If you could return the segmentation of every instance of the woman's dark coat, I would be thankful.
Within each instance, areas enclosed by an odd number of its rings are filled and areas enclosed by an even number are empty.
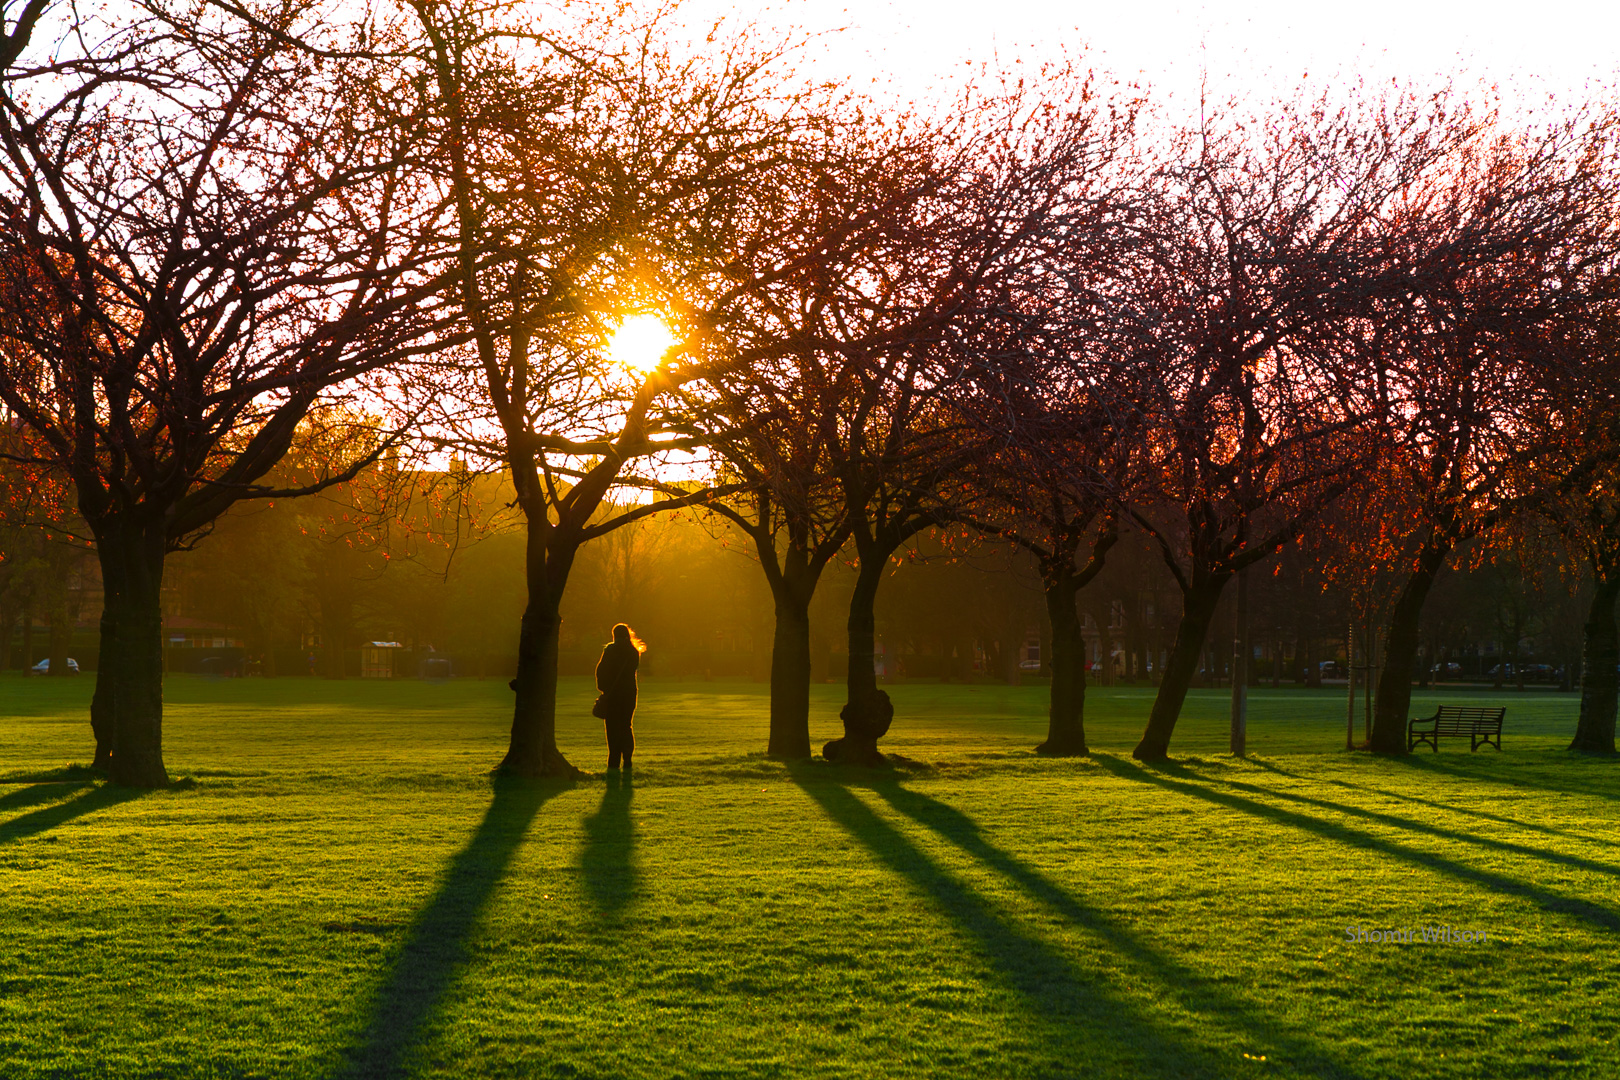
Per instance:
[[[639,666],[640,653],[632,644],[613,642],[605,647],[596,669],[596,682],[599,692],[605,695],[604,708],[610,719],[629,719],[636,707],[638,690],[636,673]]]

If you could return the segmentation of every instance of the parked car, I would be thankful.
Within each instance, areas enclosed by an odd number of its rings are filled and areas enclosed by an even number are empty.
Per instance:
[[[1462,667],[1460,663],[1454,662],[1434,664],[1431,675],[1437,680],[1459,680],[1462,676]]]
[[[209,656],[202,659],[197,666],[198,673],[216,677],[242,677],[242,661],[239,657],[223,656]]]
[[[39,675],[47,675],[50,671],[50,659],[46,658],[33,665],[32,672]],[[66,663],[69,675],[80,675],[80,670],[76,660],[72,658],[67,658]]]
[[[1320,677],[1324,679],[1337,679],[1346,678],[1345,670],[1335,660],[1320,661],[1319,668]]]
[[[1499,677],[1505,681],[1516,681],[1522,675],[1524,682],[1555,682],[1559,676],[1559,670],[1552,665],[1544,664],[1522,664],[1517,667],[1510,663],[1491,666],[1486,675],[1494,680]]]

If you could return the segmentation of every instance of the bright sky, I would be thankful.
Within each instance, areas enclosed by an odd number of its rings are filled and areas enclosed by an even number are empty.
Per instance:
[[[1091,46],[1097,66],[1196,103],[1200,71],[1207,68],[1213,96],[1295,89],[1307,71],[1314,85],[1356,76],[1371,79],[1396,77],[1425,86],[1450,73],[1501,84],[1510,106],[1544,99],[1549,90],[1566,99],[1586,96],[1591,81],[1613,84],[1620,67],[1620,5],[1610,0],[1543,0],[1510,4],[1495,0],[1210,0],[1206,3],[1168,0],[877,0],[855,5],[839,0],[780,0],[768,8],[744,7],[717,0],[688,0],[693,14],[732,14],[770,24],[797,24],[808,29],[849,28],[828,43],[827,67],[841,69],[861,81],[887,72],[906,96],[920,91],[928,82],[960,73],[966,60],[1035,59],[1065,47]]]
[[[719,18],[825,33],[817,66],[829,76],[867,87],[873,78],[891,80],[894,91],[907,100],[961,76],[966,62],[1027,61],[1089,46],[1096,66],[1124,79],[1147,81],[1157,93],[1196,106],[1201,71],[1206,71],[1212,99],[1252,93],[1291,94],[1306,75],[1317,86],[1356,77],[1430,85],[1446,74],[1500,85],[1509,108],[1542,103],[1550,91],[1566,101],[1585,97],[1592,85],[1620,83],[1620,1],[1603,0],[1204,0],[767,0],[681,0],[679,20],[701,32]],[[115,12],[133,0],[103,0]],[[561,0],[532,0],[544,11]]]

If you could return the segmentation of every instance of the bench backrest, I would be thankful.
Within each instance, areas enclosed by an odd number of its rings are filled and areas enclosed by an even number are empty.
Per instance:
[[[1473,730],[1477,724],[1481,723],[1499,728],[1505,715],[1505,707],[1493,708],[1470,706],[1451,706],[1443,705],[1438,708],[1436,724],[1437,732],[1453,731],[1466,732]]]

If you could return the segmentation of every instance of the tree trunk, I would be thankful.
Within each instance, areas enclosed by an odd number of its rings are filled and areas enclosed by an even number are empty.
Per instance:
[[[877,690],[875,671],[875,601],[886,557],[869,559],[863,554],[851,598],[847,621],[847,632],[849,664],[846,679],[848,697],[852,702]]]
[[[560,627],[560,601],[576,549],[548,552],[543,527],[530,523],[526,546],[527,603],[521,622],[517,672],[513,684],[516,694],[509,749],[496,771],[526,777],[560,776],[572,779],[583,775],[559,751],[556,744],[556,708]]]
[[[1407,726],[1411,701],[1412,677],[1419,640],[1422,611],[1427,596],[1450,551],[1451,543],[1431,537],[1419,552],[1416,566],[1404,585],[1393,609],[1386,634],[1382,671],[1378,680],[1372,728],[1368,741],[1369,749],[1380,753],[1403,754],[1407,752]]]
[[[499,772],[528,777],[557,776],[575,777],[579,773],[558,751],[555,740],[560,618],[553,606],[532,595],[521,621],[517,676],[514,680],[516,698],[508,751],[498,768]]]
[[[811,654],[809,604],[796,596],[780,595],[776,599],[776,617],[771,660],[770,685],[770,728],[767,755],[774,758],[803,759],[812,756],[809,729],[809,691],[811,676]],[[784,586],[782,593],[790,591]]]
[[[100,620],[100,632],[95,687],[90,708],[92,732],[96,743],[92,768],[104,772],[109,772],[114,734],[116,727],[114,709],[115,672],[118,664],[116,623],[111,604],[104,602]],[[103,575],[105,584],[107,568],[103,562]]]
[[[1081,621],[1075,607],[1075,588],[1071,575],[1063,574],[1048,581],[1045,596],[1051,627],[1051,676],[1048,735],[1045,741],[1035,747],[1035,753],[1050,756],[1073,756],[1089,754],[1084,731],[1084,701],[1086,682],[1084,640]]]
[[[848,645],[847,701],[841,713],[845,735],[824,745],[823,754],[828,759],[880,765],[884,759],[875,744],[889,729],[893,716],[893,708],[888,695],[877,688],[875,673],[875,599],[889,552],[870,547],[860,553],[860,564],[851,599],[847,624]]]
[[[102,702],[111,715],[112,738],[107,763],[111,781],[124,786],[151,788],[168,786],[168,775],[162,758],[163,672],[161,590],[167,538],[161,522],[93,521],[104,582],[104,607],[117,627],[109,659],[110,696]],[[104,678],[98,671],[98,688]]]
[[[812,550],[809,531],[788,526],[786,550],[778,556],[776,531],[763,525],[750,529],[774,599],[775,622],[770,663],[770,725],[767,755],[783,759],[806,759],[812,755],[809,731],[809,689],[813,674],[810,604],[830,550]]]
[[[1169,742],[1202,653],[1209,628],[1223,588],[1231,574],[1221,573],[1195,578],[1191,589],[1185,591],[1183,609],[1174,644],[1164,668],[1164,675],[1142,738],[1132,756],[1138,760],[1157,761],[1167,759]]]
[[[1620,574],[1602,575],[1599,570],[1599,578],[1584,629],[1580,712],[1575,736],[1569,749],[1588,753],[1611,755],[1615,753],[1615,739],[1617,700],[1620,696],[1620,680],[1616,670],[1620,660],[1620,644],[1615,615],[1617,598],[1620,594]]]
[[[1052,629],[1049,621],[1040,625],[1039,634],[1039,651],[1040,667],[1037,672],[1044,673],[1049,672],[1051,667],[1052,645]]]

